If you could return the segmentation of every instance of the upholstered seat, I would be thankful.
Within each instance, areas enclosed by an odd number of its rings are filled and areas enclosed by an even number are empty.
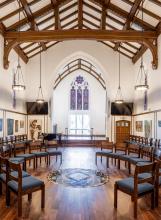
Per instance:
[[[23,191],[37,187],[43,186],[44,184],[44,182],[32,176],[29,176],[22,179],[22,189]],[[9,180],[8,185],[13,191],[18,192],[18,182],[17,182],[13,180],[11,181],[10,182]]]
[[[18,163],[24,163],[24,158],[22,157],[12,157],[8,159],[10,160],[8,161],[10,161],[17,164]]]
[[[0,180],[3,180],[1,181],[6,182],[6,174],[2,173],[4,174],[0,174]],[[24,171],[22,171],[22,178],[24,178],[30,176],[30,174]],[[15,177],[16,178],[18,178],[18,172],[14,171],[10,173],[12,174],[11,175]]]
[[[140,162],[152,162],[150,160],[143,158],[137,158],[139,157],[135,158],[133,158],[133,157],[129,159],[129,162],[135,165]]]
[[[50,163],[50,156],[56,156],[56,162],[57,160],[57,156],[60,156],[60,160],[62,164],[62,153],[63,152],[59,151],[53,149],[47,148],[46,151],[48,153],[49,161],[49,165]]]
[[[44,151],[40,152],[42,151],[38,152],[34,152],[34,153],[36,156],[37,158],[37,156],[39,157],[43,156],[41,157],[46,156],[48,155],[48,153]]]
[[[107,156],[112,153],[112,150],[105,150],[107,151],[102,151],[96,152],[96,155],[99,156]]]
[[[130,194],[134,192],[134,178],[132,177],[128,177],[130,178],[121,179],[123,180],[116,181],[116,183],[119,189],[123,189],[124,190],[128,193],[130,193]],[[154,185],[153,185],[149,183],[141,183],[143,184],[138,184],[138,195],[145,194],[143,193],[149,192],[153,190],[154,190]]]
[[[137,158],[131,155],[120,154],[118,157],[118,159],[125,161],[129,161],[131,157],[132,158]]]
[[[18,157],[25,158],[34,158],[35,156],[35,154],[33,153],[31,154],[24,154],[16,155],[16,157],[17,157],[20,158]]]

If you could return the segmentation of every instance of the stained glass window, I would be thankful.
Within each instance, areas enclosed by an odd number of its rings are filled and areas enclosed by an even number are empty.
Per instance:
[[[83,110],[88,110],[89,106],[88,108],[89,102],[89,91],[87,87],[88,86],[86,86],[83,91]]]
[[[88,84],[84,79],[81,75],[77,76],[75,80],[71,85],[72,87],[70,91],[70,110],[89,110],[89,93]]]
[[[76,91],[74,87],[75,86],[72,86],[70,94],[70,109],[72,110],[76,110]]]

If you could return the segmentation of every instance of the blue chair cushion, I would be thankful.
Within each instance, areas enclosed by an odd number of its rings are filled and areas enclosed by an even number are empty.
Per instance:
[[[125,155],[125,153],[123,152],[114,152],[116,153],[111,153],[110,156],[111,158],[118,159],[120,155]]]
[[[47,153],[50,155],[62,155],[62,152],[60,151],[50,150],[52,149],[47,149]]]
[[[1,174],[0,175],[0,180],[4,182],[6,182],[6,175],[7,174],[3,173]],[[30,176],[30,174],[24,171],[22,171],[22,178],[24,178]],[[11,174],[13,176],[16,178],[18,177],[18,172],[16,171],[12,171]]]
[[[126,192],[130,193],[131,195],[134,191],[134,178],[132,177],[128,177],[130,178],[121,179],[123,180],[116,181],[116,183],[119,188],[119,189],[126,190]],[[138,184],[138,195],[144,194],[144,193],[152,191],[154,188],[154,186],[152,184],[148,183],[141,183],[143,184]]]
[[[33,154],[26,154],[16,155],[16,157],[19,157],[17,158],[21,157],[27,159],[36,157],[35,156],[34,152]]]
[[[144,158],[135,158],[133,157],[129,159],[129,162],[135,165],[136,164],[140,162],[149,162],[151,161]]]
[[[118,154],[118,159],[125,161],[130,161],[128,160],[132,157],[130,155],[120,154],[119,156]]]
[[[109,156],[112,152],[113,151],[106,152],[108,151],[104,152],[106,151],[98,151],[100,152],[96,152],[96,156],[99,156],[97,155],[102,156],[109,157]]]
[[[22,190],[25,191],[25,190],[30,189],[44,185],[44,182],[32,176],[27,176],[29,177],[26,177],[22,179]],[[11,181],[9,181],[8,183],[9,189],[10,187],[13,191],[17,192],[18,190],[18,182],[17,182],[13,180]]]
[[[20,157],[11,157],[13,158],[9,158],[9,162],[10,161],[17,164],[22,163],[24,163],[24,158]]]
[[[47,156],[49,154],[47,152],[43,152],[39,151],[41,152],[35,152],[33,153],[37,156],[35,157],[40,157]]]

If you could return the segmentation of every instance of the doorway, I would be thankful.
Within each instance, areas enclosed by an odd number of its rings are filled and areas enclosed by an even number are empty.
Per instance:
[[[123,143],[124,141],[129,139],[130,131],[130,121],[126,120],[118,120],[120,121],[116,121],[116,143]]]

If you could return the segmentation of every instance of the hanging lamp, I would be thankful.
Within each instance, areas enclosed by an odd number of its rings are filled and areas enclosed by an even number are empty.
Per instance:
[[[147,74],[145,70],[143,59],[143,55],[141,58],[141,61],[137,77],[135,88],[135,90],[140,91],[145,91],[149,89],[149,86],[147,80]],[[143,21],[143,6],[144,0],[142,0],[142,23]],[[142,28],[142,34],[143,32],[143,26]]]
[[[116,95],[115,102],[117,104],[121,104],[125,101],[123,101],[123,97],[120,84],[120,47],[119,50],[119,83]]]
[[[38,90],[38,95],[36,101],[36,102],[40,104],[44,103],[44,99],[42,90],[41,79],[42,71],[41,58],[41,43],[40,45],[40,84]]]
[[[20,63],[20,58],[18,54],[18,62],[16,70],[14,74],[14,81],[12,87],[13,90],[16,91],[20,91],[25,90],[26,87],[25,87],[23,75],[22,70]],[[21,10],[19,10],[19,21],[20,23],[20,12]],[[20,26],[19,28],[19,37],[20,35]],[[20,3],[18,0],[19,4],[19,9],[20,9]]]

